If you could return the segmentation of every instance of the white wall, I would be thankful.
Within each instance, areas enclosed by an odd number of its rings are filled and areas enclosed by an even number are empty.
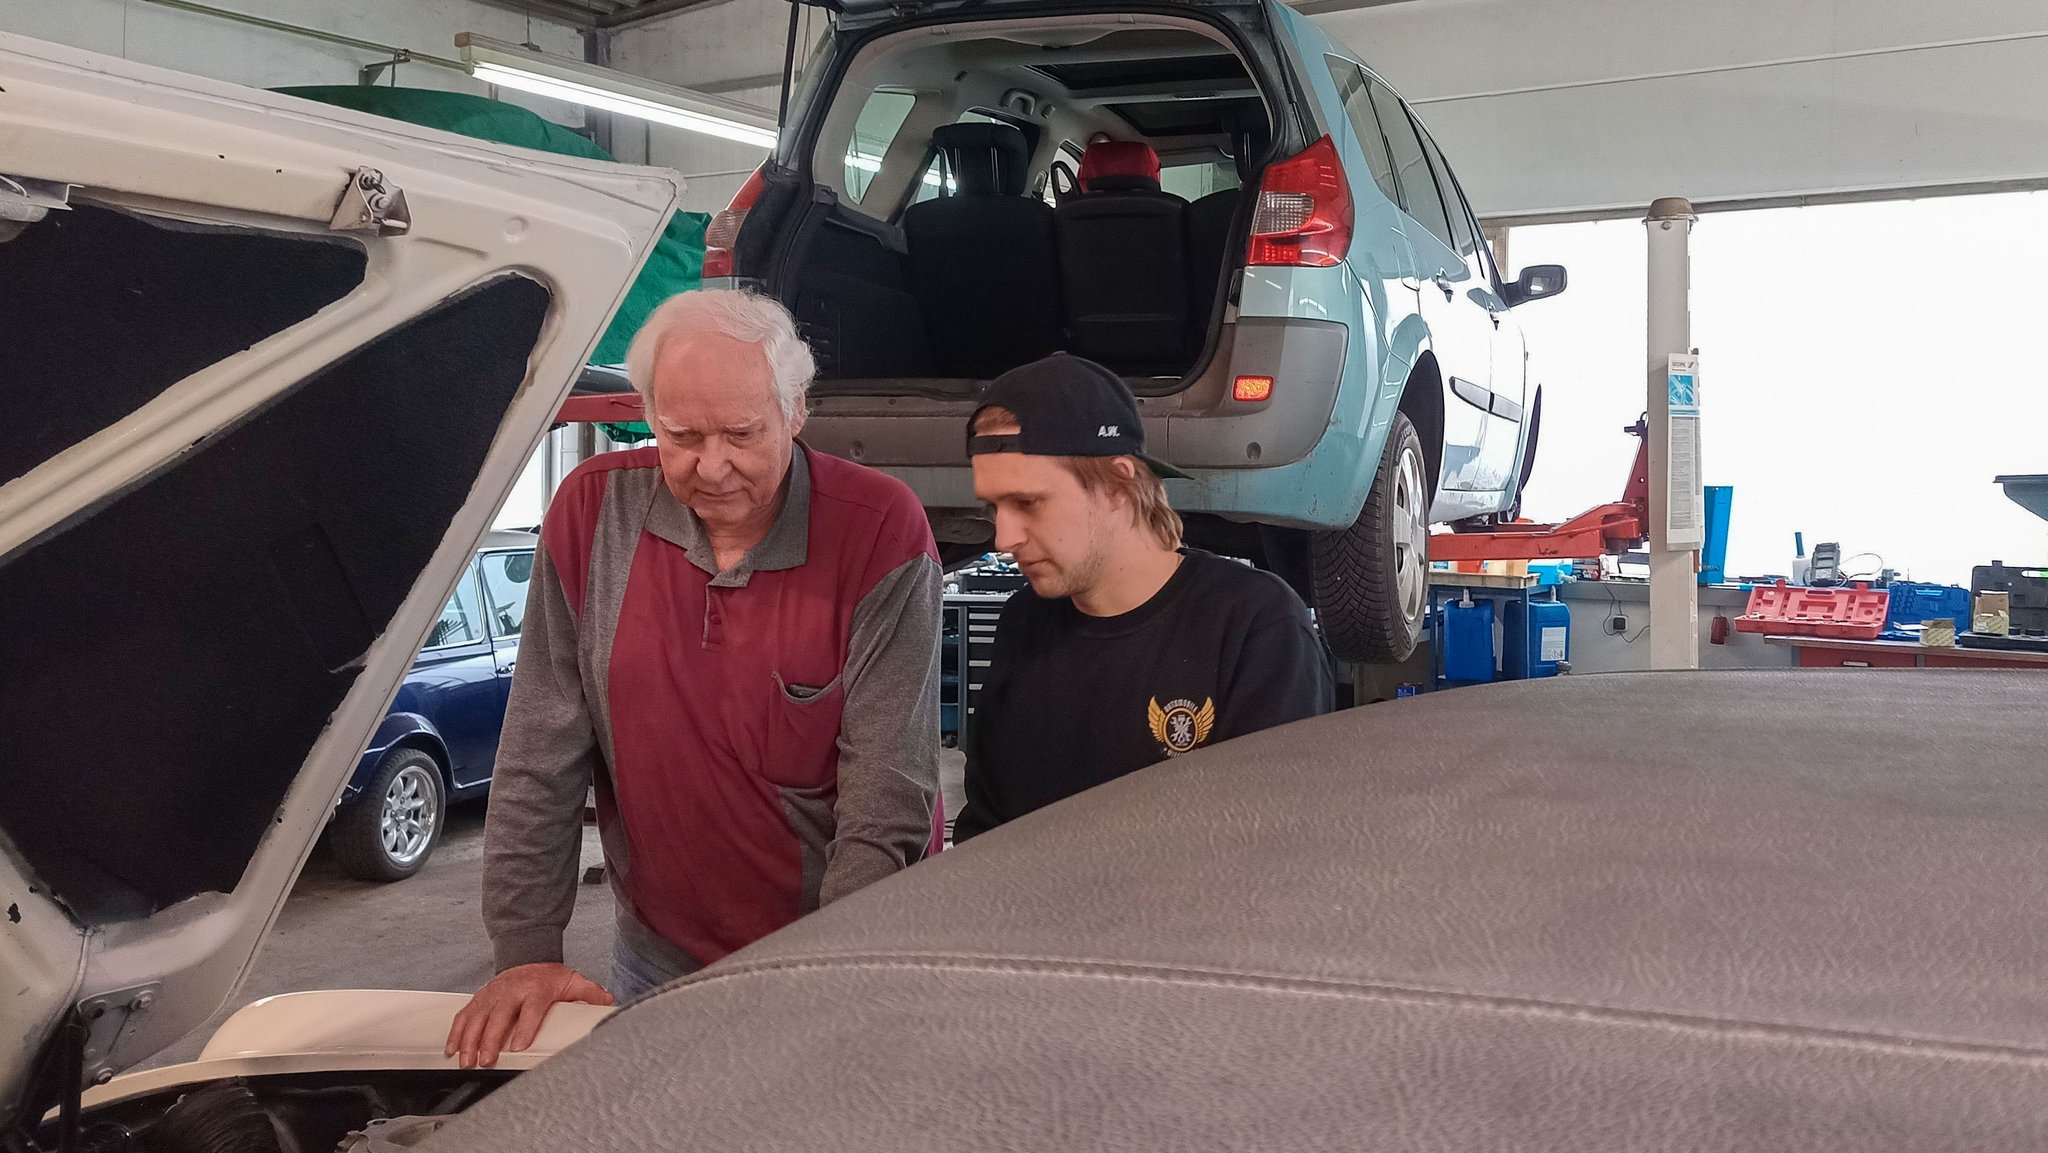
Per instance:
[[[719,4],[619,30],[610,36],[610,63],[613,68],[680,86],[711,91],[725,98],[773,110],[777,106],[790,8],[786,0],[728,0]],[[656,125],[620,123],[614,144],[622,158],[674,168],[686,176],[684,209],[713,213],[724,208],[749,174],[767,158],[768,150]],[[809,5],[803,9],[797,63],[801,70],[826,26],[823,11]],[[734,89],[731,82],[765,78],[765,84]]]
[[[256,88],[357,83],[359,68],[380,58],[377,54],[134,0],[0,0],[0,30]],[[446,58],[455,58],[454,35],[465,30],[516,43],[530,40],[548,52],[583,59],[582,35],[571,27],[526,17],[473,0],[353,0],[348,5],[312,0],[211,0],[213,6]],[[580,127],[585,122],[582,107],[495,89],[452,69],[412,63],[396,70],[399,86],[472,92],[524,105],[559,123]]]
[[[1702,201],[1827,194],[1975,182],[2048,180],[2048,4],[2034,0],[1715,0],[1412,0],[1317,17],[1324,30],[1356,50],[1411,101],[1440,140],[1481,215],[1498,217],[1645,206],[1658,196],[1683,195]],[[1810,58],[1862,52],[1881,53],[1827,61]]]

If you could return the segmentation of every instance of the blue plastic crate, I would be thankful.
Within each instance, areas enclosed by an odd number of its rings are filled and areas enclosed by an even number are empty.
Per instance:
[[[1915,640],[1918,634],[1904,631],[1903,625],[1921,625],[1924,621],[1948,618],[1955,620],[1958,634],[1969,632],[1972,624],[1972,596],[1969,589],[1954,586],[1907,582],[1894,582],[1889,586],[1890,600],[1882,639]]]

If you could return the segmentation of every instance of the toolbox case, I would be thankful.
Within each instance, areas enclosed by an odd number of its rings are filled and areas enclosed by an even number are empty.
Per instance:
[[[2048,568],[2040,567],[2009,566],[1995,561],[1991,565],[1976,566],[1973,570],[1971,585],[1972,597],[1987,592],[2004,592],[2009,594],[2011,606],[2011,629],[2014,634],[2048,635]]]
[[[1783,635],[1807,635],[1838,639],[1874,640],[1885,628],[1890,597],[1887,591],[1859,584],[1849,588],[1814,588],[1791,586],[1781,580],[1774,585],[1753,587],[1745,613],[1734,622],[1737,631]]]

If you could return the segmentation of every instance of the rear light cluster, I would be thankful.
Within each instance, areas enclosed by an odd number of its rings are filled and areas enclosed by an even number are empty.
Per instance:
[[[1353,230],[1353,206],[1346,177],[1332,139],[1326,136],[1296,156],[1268,167],[1260,184],[1247,259],[1249,265],[1308,267],[1329,267],[1341,263],[1347,253]]]
[[[706,278],[734,276],[734,250],[738,237],[748,215],[760,198],[764,187],[763,169],[757,169],[735,195],[726,209],[714,215],[707,227],[701,277]]]
[[[1241,375],[1235,378],[1233,389],[1233,397],[1236,401],[1249,403],[1266,401],[1271,398],[1275,382],[1272,376]]]

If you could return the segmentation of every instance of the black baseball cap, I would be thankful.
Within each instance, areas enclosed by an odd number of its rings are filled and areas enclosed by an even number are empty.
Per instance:
[[[1145,463],[1156,476],[1181,479],[1188,475],[1144,454],[1144,432],[1135,398],[1120,376],[1098,363],[1066,353],[1058,353],[1001,374],[989,385],[967,426],[967,455],[1009,452],[1038,456],[1085,457],[1131,456]],[[1006,409],[1017,416],[1018,434],[976,435],[974,426],[981,413],[992,406]]]

